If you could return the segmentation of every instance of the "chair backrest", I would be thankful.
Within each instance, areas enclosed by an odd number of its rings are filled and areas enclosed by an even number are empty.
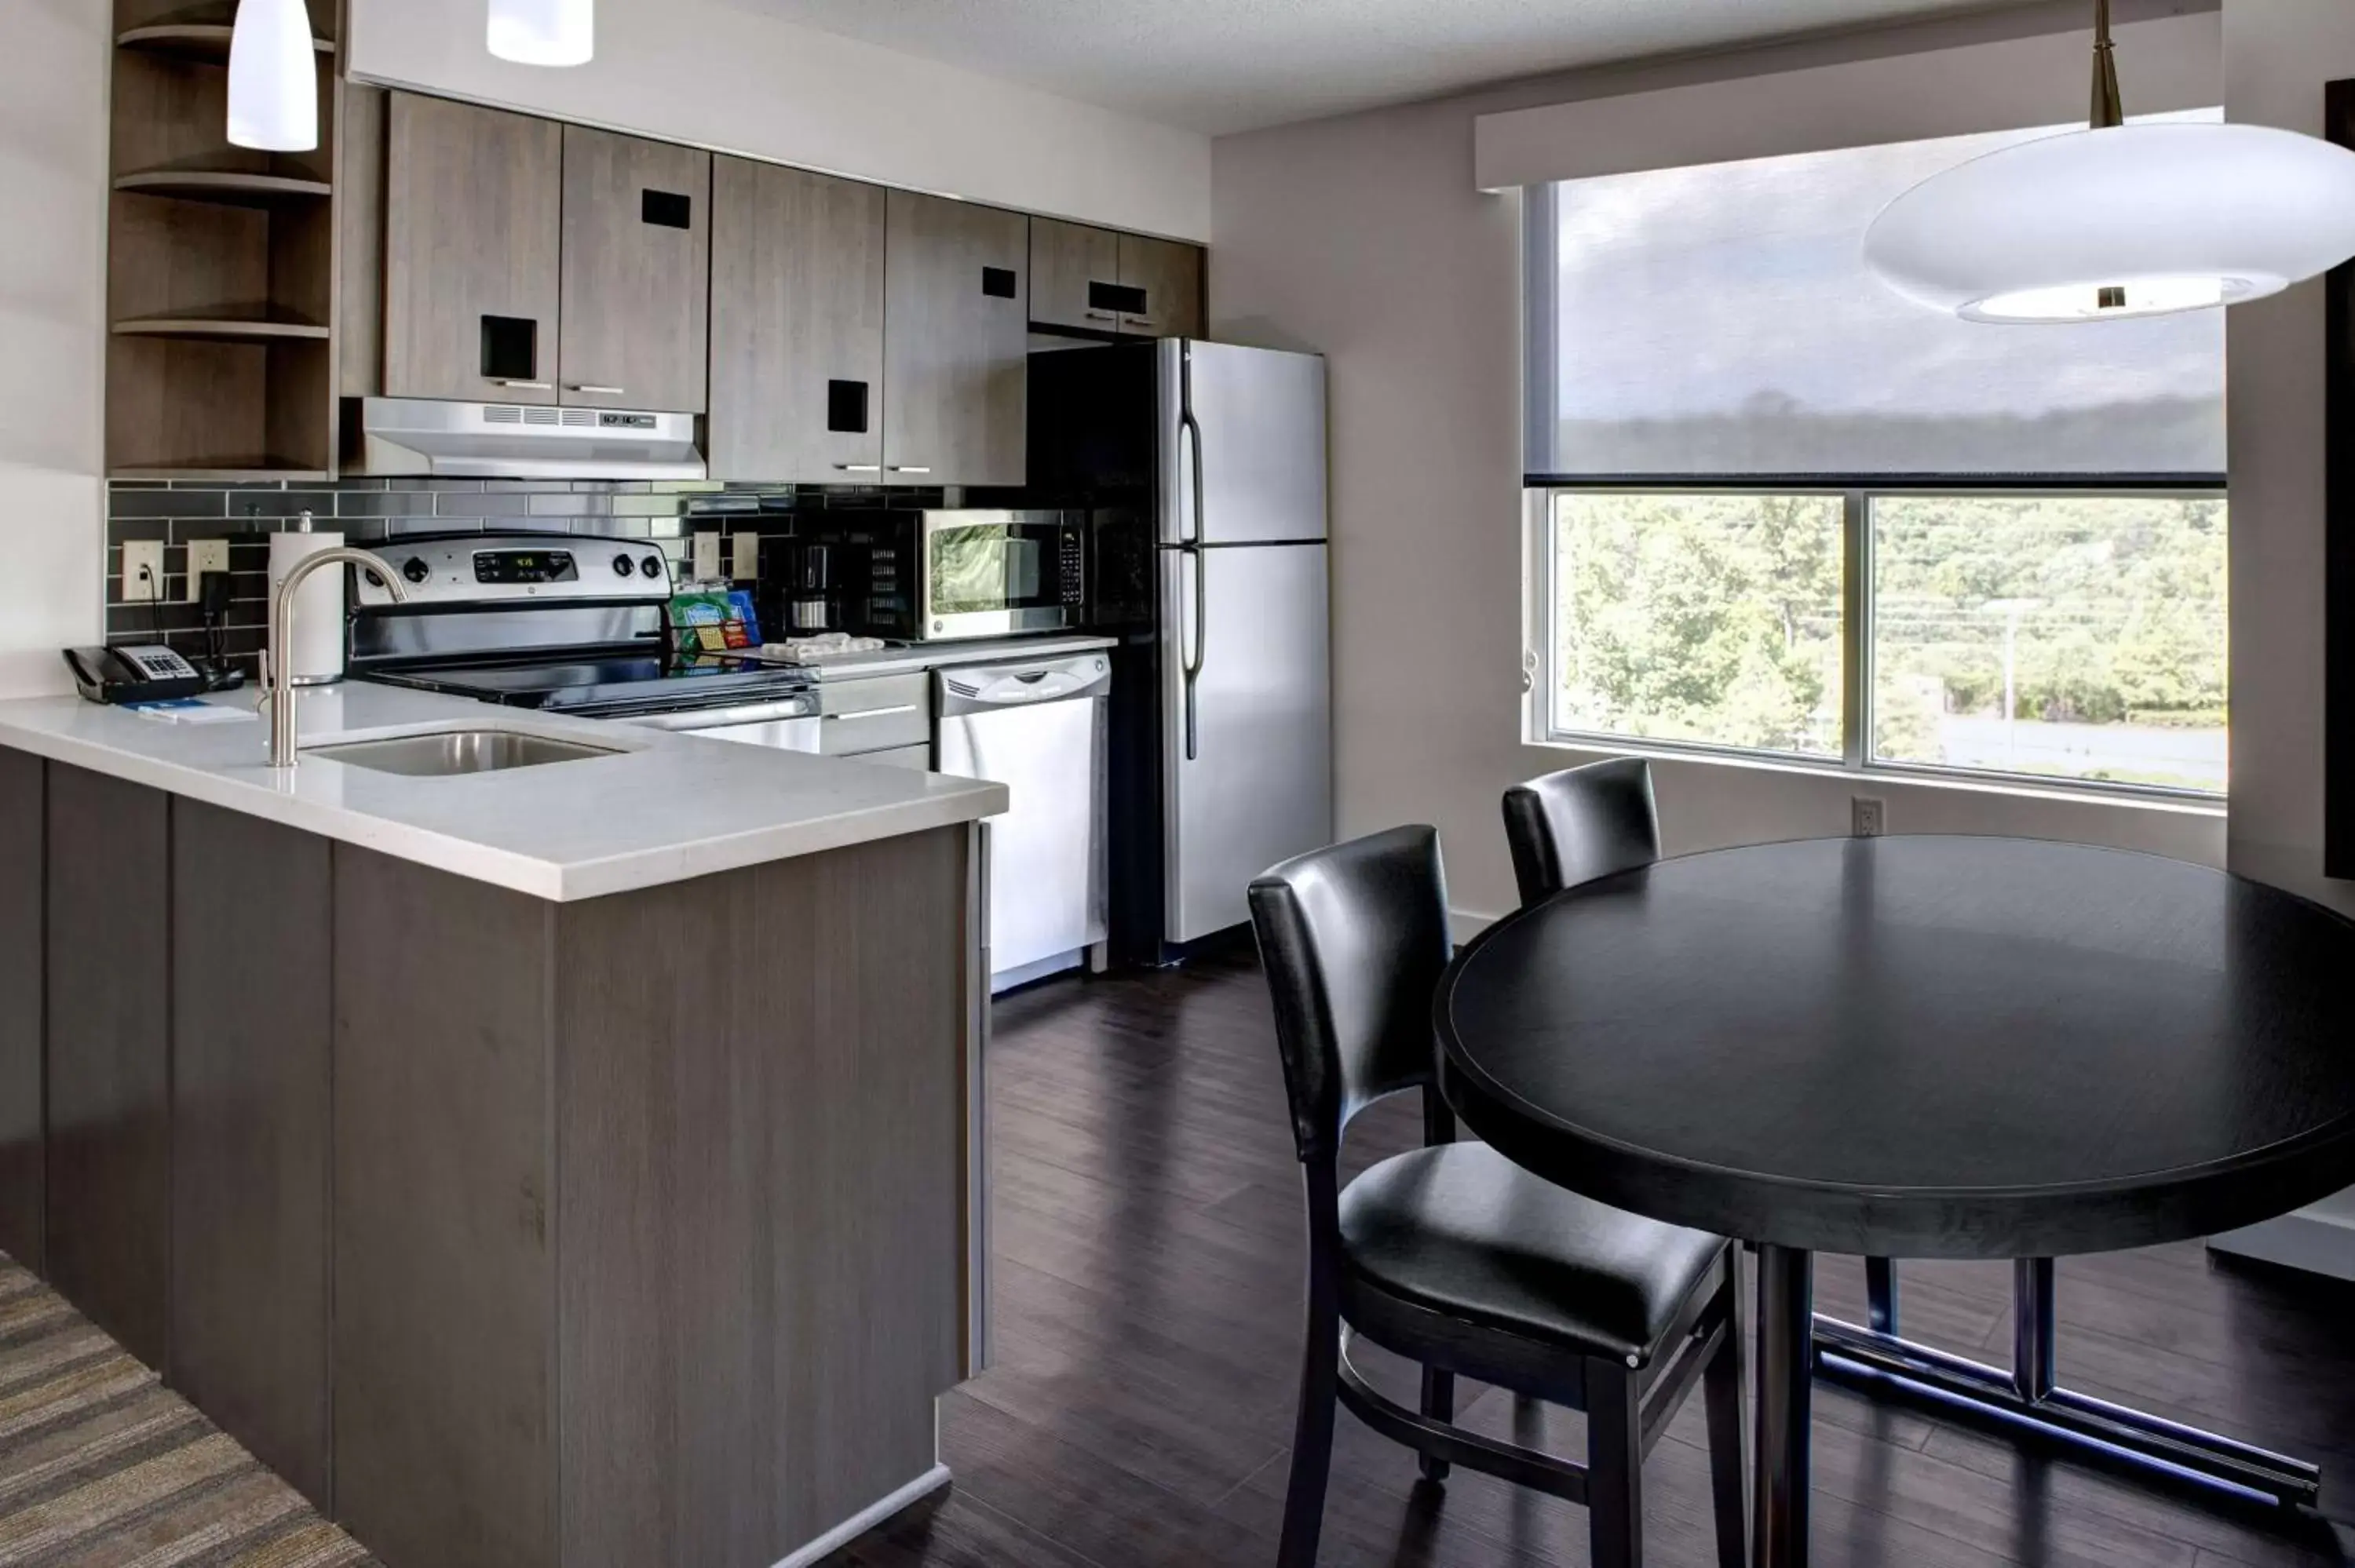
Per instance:
[[[1273,867],[1252,883],[1248,897],[1272,998],[1299,1156],[1304,1162],[1335,1156],[1347,1121],[1375,1099],[1434,1082],[1436,1059],[1431,1011],[1437,984],[1454,952],[1438,832],[1429,826],[1402,827],[1304,855]]]
[[[1616,758],[1552,774],[1512,788],[1504,796],[1503,811],[1522,906],[1526,907],[1583,883],[1650,863],[1660,858],[1657,812],[1648,762],[1639,758]]]

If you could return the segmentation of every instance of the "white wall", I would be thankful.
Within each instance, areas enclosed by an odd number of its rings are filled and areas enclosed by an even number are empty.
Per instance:
[[[0,51],[0,210],[8,220],[0,238],[0,492],[8,504],[0,527],[8,568],[0,574],[0,697],[67,690],[60,647],[100,641],[101,567],[104,546],[102,482],[103,269],[107,160],[105,104],[111,13],[107,0],[10,0],[8,48]]]
[[[2229,863],[2233,870],[2355,912],[2355,885],[2323,878],[2326,478],[2324,291],[2318,281],[2229,313],[2232,574],[2236,614],[2232,618],[2232,767]],[[2225,104],[2229,119],[2320,134],[2326,82],[2355,76],[2355,5],[2338,0],[2225,0]],[[2292,1217],[2227,1239],[2227,1249],[2355,1279],[2355,1192]]]
[[[896,185],[1199,242],[1209,238],[1209,160],[1207,138],[904,54],[789,24],[717,0],[599,0],[597,59],[578,69],[541,69],[496,60],[485,50],[485,0],[353,0],[351,69],[369,78]]]
[[[1548,81],[1233,137],[1214,143],[1213,333],[1231,340],[1318,350],[1330,356],[1337,783],[1342,830],[1349,834],[1414,820],[1442,828],[1457,909],[1477,915],[1506,911],[1515,900],[1497,800],[1510,782],[1585,758],[1521,744],[1520,357],[1518,197],[1479,194],[1473,181],[1476,116],[1552,102],[2086,26],[2083,7],[2070,5]],[[2081,840],[2222,863],[2222,817],[1970,789],[1668,760],[1656,766],[1664,828],[1674,851],[1845,832],[1859,789],[1887,797],[1891,831],[1988,832]],[[2143,5],[2129,16],[2204,8]]]

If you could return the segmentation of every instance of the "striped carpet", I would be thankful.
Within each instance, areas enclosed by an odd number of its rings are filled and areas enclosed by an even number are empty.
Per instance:
[[[303,1499],[22,1267],[0,1254],[0,1564],[24,1568],[376,1568],[367,1552],[310,1508]]]

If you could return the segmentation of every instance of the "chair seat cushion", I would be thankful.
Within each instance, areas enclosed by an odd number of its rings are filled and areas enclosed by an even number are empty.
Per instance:
[[[1465,1142],[1416,1150],[1380,1163],[1348,1184],[1339,1196],[1338,1219],[1345,1266],[1363,1283],[1445,1316],[1595,1354],[1647,1364],[1689,1298],[1728,1245],[1721,1238],[1632,1215],[1562,1189],[1522,1170],[1483,1144]]]

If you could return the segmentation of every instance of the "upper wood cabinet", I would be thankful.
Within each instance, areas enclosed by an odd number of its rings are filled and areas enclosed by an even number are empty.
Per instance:
[[[712,157],[707,152],[573,125],[564,126],[559,378],[560,400],[567,405],[697,413],[706,410]]]
[[[1120,236],[1114,231],[1049,218],[1033,218],[1031,228],[1031,319],[1039,323],[1089,330],[1117,331],[1119,317],[1113,300],[1094,301],[1091,293],[1107,284],[1117,286],[1120,277]]]
[[[1008,486],[1023,483],[1026,471],[1028,219],[1016,213],[892,189],[887,196],[884,458],[887,481],[919,484]]]
[[[559,400],[557,383],[562,277],[564,129],[553,122],[399,92],[390,103],[386,199],[385,392],[394,397],[549,404]]]
[[[712,477],[721,480],[872,482],[883,472],[886,192],[879,186],[735,158],[719,157],[713,172],[709,460]]]
[[[1204,329],[1202,304],[1202,251],[1197,247],[1041,217],[1032,221],[1032,320],[1042,325],[1143,336],[1199,336]]]
[[[1153,337],[1199,337],[1204,333],[1202,251],[1195,246],[1125,234],[1119,236],[1121,284],[1130,296],[1122,302],[1121,332]]]

